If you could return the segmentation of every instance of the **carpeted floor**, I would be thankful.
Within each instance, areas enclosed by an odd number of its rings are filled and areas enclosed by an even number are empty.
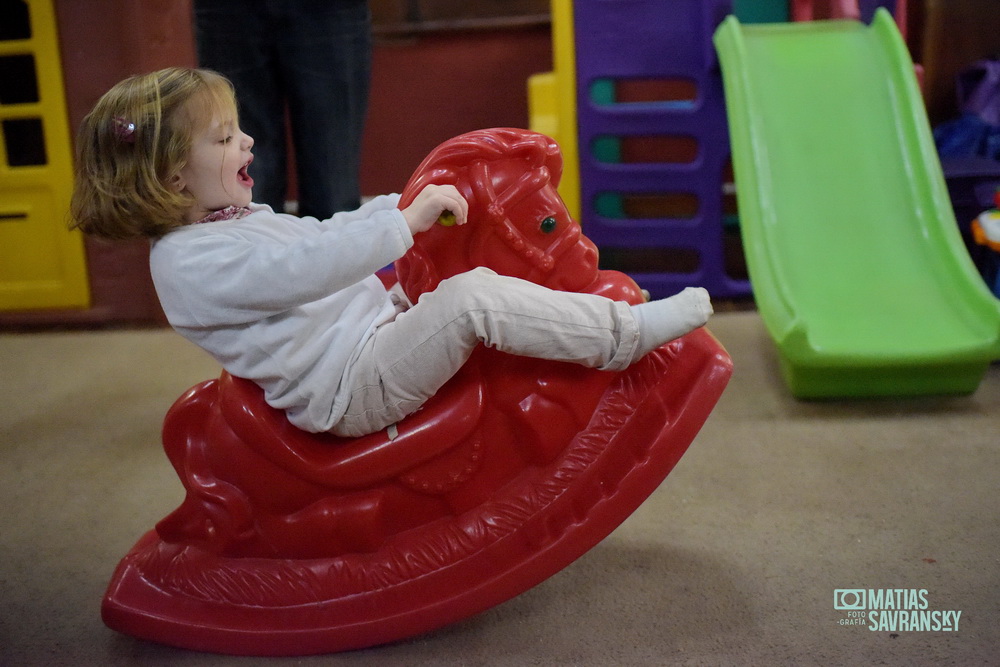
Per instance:
[[[671,476],[616,532],[568,568],[525,594],[476,617],[404,643],[340,655],[290,659],[239,658],[201,654],[138,641],[105,629],[99,617],[100,601],[113,568],[138,537],[180,502],[182,490],[159,445],[159,427],[166,408],[190,385],[218,374],[216,364],[169,330],[2,334],[0,347],[0,666],[174,665],[961,665],[1000,665],[1000,366],[994,365],[978,391],[970,397],[804,404],[790,397],[778,375],[773,347],[756,312],[720,312],[709,326],[734,357],[735,375],[711,418]],[[868,625],[841,625],[849,612],[833,608],[836,589],[924,589],[928,611],[961,611],[957,631],[870,630]]]

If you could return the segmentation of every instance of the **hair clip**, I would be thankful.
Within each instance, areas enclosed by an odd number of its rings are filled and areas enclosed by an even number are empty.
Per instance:
[[[129,121],[122,117],[118,116],[113,119],[113,130],[115,135],[120,141],[131,144],[135,142],[135,135],[136,127],[135,123]]]

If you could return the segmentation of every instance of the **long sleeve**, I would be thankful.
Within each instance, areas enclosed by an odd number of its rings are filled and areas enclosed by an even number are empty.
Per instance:
[[[172,323],[189,326],[211,326],[252,321],[312,302],[360,282],[404,254],[414,241],[400,211],[395,206],[398,197],[386,196],[370,202],[356,212],[340,213],[325,221],[272,214],[269,209],[256,212],[241,220],[190,226],[169,234],[154,245],[151,264],[160,298],[175,306]]]

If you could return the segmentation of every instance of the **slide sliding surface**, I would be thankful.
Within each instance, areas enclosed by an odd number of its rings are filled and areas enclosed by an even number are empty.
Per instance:
[[[741,225],[750,278],[760,314],[777,347],[784,377],[794,396],[820,398],[972,393],[992,360],[1000,357],[1000,302],[986,289],[961,240],[909,55],[889,12],[878,10],[871,25],[849,21],[743,25],[732,15],[717,28],[715,42],[723,73]]]

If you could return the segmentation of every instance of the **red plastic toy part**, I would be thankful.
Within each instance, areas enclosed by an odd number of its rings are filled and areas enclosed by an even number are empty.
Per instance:
[[[426,407],[400,423],[392,439],[384,432],[353,440],[301,432],[267,404],[255,384],[226,374],[190,389],[168,412],[163,431],[164,446],[188,493],[182,505],[144,536],[119,564],[104,599],[103,618],[110,627],[138,637],[192,649],[244,655],[303,655],[361,648],[406,638],[473,615],[519,594],[562,569],[609,534],[662,482],[696,435],[727,384],[732,368],[728,354],[704,328],[658,349],[621,374],[507,355],[482,347]],[[449,275],[478,265],[552,286],[600,292],[635,302],[640,289],[623,274],[598,270],[596,249],[578,230],[555,191],[561,165],[558,149],[548,137],[520,130],[500,129],[462,135],[433,151],[403,192],[402,207],[426,182],[455,183],[472,204],[468,225],[429,229],[397,266],[403,288],[414,299]]]

